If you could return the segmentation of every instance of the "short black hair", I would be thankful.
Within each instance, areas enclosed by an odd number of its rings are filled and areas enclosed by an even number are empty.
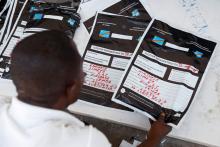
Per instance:
[[[58,98],[59,94],[63,94],[65,87],[78,77],[80,73],[81,67],[81,58],[76,46],[74,42],[64,33],[59,31],[52,30],[38,33],[24,39],[17,44],[14,49],[11,56],[11,73],[12,79],[16,87],[18,92],[18,96],[22,96],[24,93],[25,98],[21,98],[27,102],[31,99],[32,101],[36,101],[40,103],[50,103],[55,102]]]

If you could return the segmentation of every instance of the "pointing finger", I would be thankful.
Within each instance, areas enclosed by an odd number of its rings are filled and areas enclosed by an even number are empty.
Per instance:
[[[165,114],[166,113],[162,112],[159,117],[158,120],[160,122],[164,122],[165,118]]]

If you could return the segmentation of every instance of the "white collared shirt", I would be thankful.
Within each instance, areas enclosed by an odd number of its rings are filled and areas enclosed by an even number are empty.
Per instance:
[[[0,100],[0,147],[111,147],[111,145],[105,136],[98,130],[91,126],[87,126],[82,122],[68,113],[58,110],[48,109],[27,104],[22,102],[16,98],[13,98],[11,103],[4,102]]]

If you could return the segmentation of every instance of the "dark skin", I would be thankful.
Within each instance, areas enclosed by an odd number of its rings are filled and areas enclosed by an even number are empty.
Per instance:
[[[146,140],[141,144],[137,147],[158,147],[160,143],[164,138],[171,130],[172,128],[170,126],[166,125],[166,123],[164,121],[165,117],[165,113],[161,113],[159,119],[153,123],[149,132],[147,140]]]
[[[52,109],[64,110],[68,108],[67,107],[71,104],[72,104],[77,101],[77,99],[79,95],[80,91],[84,81],[85,74],[82,69],[81,67],[81,71],[78,78],[75,79],[71,81],[69,85],[68,83],[66,87],[65,89],[66,89],[64,93],[60,95],[56,103],[51,106]]]
[[[80,92],[82,86],[84,81],[85,74],[81,67],[81,70],[79,76],[66,85],[65,92],[61,94],[58,97],[58,99],[56,103],[53,104],[48,108],[60,110],[64,110],[67,109],[68,106],[73,103],[76,102]],[[137,147],[157,147],[166,135],[171,131],[171,127],[165,124],[164,120],[165,118],[165,113],[161,113],[161,114],[158,120],[153,123],[151,128],[149,132],[148,139],[146,140],[141,144]],[[24,94],[22,94],[22,97],[24,97]],[[19,98],[19,94],[18,92],[18,96]]]

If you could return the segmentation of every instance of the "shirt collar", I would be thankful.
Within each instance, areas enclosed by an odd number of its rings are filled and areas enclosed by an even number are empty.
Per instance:
[[[29,104],[23,102],[16,98],[12,98],[12,103],[9,109],[9,112],[12,117],[22,125],[25,125],[26,127],[30,127],[46,121],[56,120],[60,120],[73,124],[75,124],[81,127],[85,126],[85,124],[81,121],[72,115],[66,112],[58,110],[52,109],[36,106]]]

